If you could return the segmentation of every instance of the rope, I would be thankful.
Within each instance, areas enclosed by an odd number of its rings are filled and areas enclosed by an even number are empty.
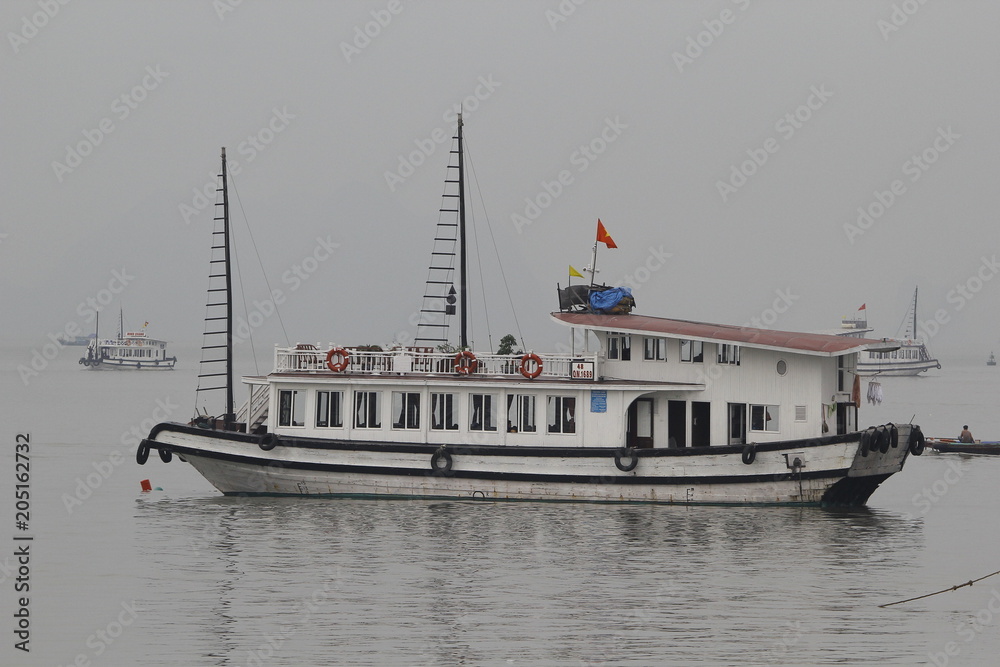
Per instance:
[[[907,599],[877,606],[882,608],[913,601],[956,590],[966,586],[971,586],[975,583],[996,575],[1000,574],[1000,570],[989,574],[982,577],[935,592]]]

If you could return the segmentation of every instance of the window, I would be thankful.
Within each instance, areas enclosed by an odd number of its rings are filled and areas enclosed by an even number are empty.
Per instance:
[[[718,346],[718,357],[717,361],[721,364],[740,365],[740,347],[736,345],[720,344]]]
[[[750,405],[750,426],[752,431],[775,432],[779,432],[779,413],[778,406],[774,405]]]
[[[703,341],[680,340],[680,361],[685,362],[703,363]]]
[[[317,391],[316,428],[343,427],[342,406],[342,392],[338,391]]]
[[[608,360],[618,360],[627,361],[631,359],[631,335],[616,333],[610,333],[608,336]]]
[[[435,393],[431,393],[431,429],[436,430],[458,430],[458,424],[455,418],[456,413],[455,409],[456,399],[456,394]]]
[[[420,425],[419,420],[420,396],[419,392],[392,392],[392,411],[393,419],[392,428],[397,429],[418,429]]]
[[[294,390],[281,390],[279,393],[279,415],[278,426],[304,426],[304,401],[297,395],[301,392]]]
[[[380,407],[380,392],[374,391],[356,391],[354,405],[355,414],[354,421],[354,427],[361,429],[376,429],[381,428]]]
[[[536,397],[533,395],[508,395],[507,400],[507,414],[508,424],[507,428],[508,432],[534,433],[536,431],[535,416],[535,407]]]
[[[557,433],[570,434],[575,433],[575,398],[562,396],[547,396],[547,427],[548,433]]]
[[[661,338],[647,338],[644,338],[644,360],[666,360],[666,340]]]
[[[497,431],[497,405],[496,396],[488,394],[470,394],[470,414],[469,429],[473,431]]]
[[[804,405],[795,405],[795,422],[803,422],[807,421],[807,407]]]

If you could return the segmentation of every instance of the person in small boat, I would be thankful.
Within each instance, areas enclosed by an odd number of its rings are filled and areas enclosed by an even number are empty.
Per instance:
[[[975,441],[969,429],[968,425],[964,425],[959,437],[959,441],[962,443],[974,443]]]

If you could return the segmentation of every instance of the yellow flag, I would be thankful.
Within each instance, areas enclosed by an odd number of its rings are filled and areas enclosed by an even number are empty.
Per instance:
[[[569,276],[572,277],[574,276],[583,278],[585,276],[579,272],[571,265],[569,265]]]

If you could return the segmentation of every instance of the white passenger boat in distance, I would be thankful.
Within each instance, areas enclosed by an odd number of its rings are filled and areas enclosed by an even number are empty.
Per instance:
[[[167,356],[167,342],[149,337],[145,331],[145,324],[140,331],[127,332],[123,330],[121,316],[118,337],[102,339],[96,336],[89,341],[86,354],[77,362],[87,368],[93,370],[172,370],[176,363],[176,356]]]
[[[144,465],[153,449],[165,463],[175,456],[190,464],[225,495],[241,494],[672,503],[863,505],[882,482],[902,468],[909,453],[921,454],[925,443],[918,425],[887,424],[858,429],[860,391],[856,365],[859,354],[884,343],[861,338],[755,329],[633,314],[626,289],[608,303],[610,289],[580,284],[558,290],[560,309],[549,316],[555,323],[575,329],[583,350],[566,353],[497,354],[466,347],[464,320],[457,351],[445,352],[430,346],[377,350],[338,343],[276,347],[271,373],[242,379],[250,392],[246,404],[236,413],[229,383],[225,410],[218,418],[200,417],[190,424],[160,423],[138,445],[137,462]],[[449,316],[466,307],[464,266],[457,280],[442,291],[440,314]],[[459,174],[449,173],[448,183],[458,183],[456,227],[464,233],[461,117],[456,138]],[[221,177],[223,241],[229,245],[225,151]],[[231,374],[232,344],[227,349],[227,373]]]
[[[881,340],[893,344],[889,350],[869,349],[863,352],[858,360],[858,370],[861,375],[868,376],[876,375],[889,376],[915,376],[928,370],[941,368],[939,361],[931,356],[924,341],[918,337],[917,318],[917,288],[915,290],[912,302],[906,318],[906,329],[902,338],[889,338]],[[840,335],[862,338],[874,330],[868,327],[865,305],[852,317],[842,319]]]

